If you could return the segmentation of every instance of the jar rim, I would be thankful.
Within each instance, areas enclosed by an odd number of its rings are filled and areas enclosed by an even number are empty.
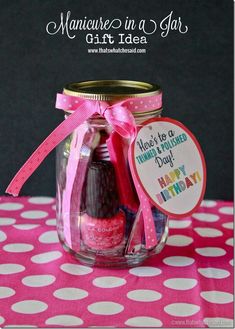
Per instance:
[[[161,93],[162,91],[159,85],[150,83],[138,81],[130,80],[89,80],[87,81],[75,82],[67,84],[64,88],[64,94],[80,97],[91,100],[114,101],[127,98],[153,96]]]

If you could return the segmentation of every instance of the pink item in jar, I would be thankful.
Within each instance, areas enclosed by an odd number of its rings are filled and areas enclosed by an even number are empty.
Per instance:
[[[94,250],[101,250],[108,249],[121,244],[124,239],[126,221],[124,212],[120,210],[119,198],[116,181],[115,172],[113,165],[110,161],[99,160],[91,162],[87,171],[86,183],[84,186],[83,195],[84,211],[81,217],[81,231],[83,243]]]
[[[121,210],[112,218],[93,218],[86,214],[83,215],[81,221],[81,228],[82,236],[84,244],[93,249],[98,250],[104,250],[115,247],[121,243],[123,239],[125,223],[125,213]]]

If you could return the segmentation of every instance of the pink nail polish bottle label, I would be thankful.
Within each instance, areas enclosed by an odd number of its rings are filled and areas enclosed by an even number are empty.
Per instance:
[[[104,250],[115,247],[121,243],[123,239],[125,227],[125,216],[124,212],[120,210],[113,218],[102,219],[96,218],[91,217],[86,214],[83,215],[81,223],[82,231],[83,242],[89,247],[96,250]]]
[[[87,246],[95,250],[106,250],[117,246],[122,243],[124,237],[126,220],[124,212],[119,209],[119,200],[114,167],[110,161],[99,160],[97,161],[93,161],[90,165],[87,172],[86,183],[84,187],[84,213],[81,219],[81,230],[83,243]]]

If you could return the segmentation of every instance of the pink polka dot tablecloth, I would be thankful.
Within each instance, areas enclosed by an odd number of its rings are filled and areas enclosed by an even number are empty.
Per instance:
[[[46,328],[57,327],[89,327],[93,326],[136,327],[188,328],[193,327],[233,327],[233,206],[232,202],[204,200],[196,214],[181,220],[170,219],[170,235],[163,251],[158,255],[146,261],[143,266],[129,269],[110,269],[90,268],[79,263],[64,251],[57,239],[55,213],[55,199],[47,197],[23,197],[19,198],[1,197],[0,205],[0,327],[21,326],[29,326]]]

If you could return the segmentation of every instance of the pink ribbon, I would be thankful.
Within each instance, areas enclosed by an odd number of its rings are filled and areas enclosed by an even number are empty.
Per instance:
[[[20,169],[14,177],[5,191],[14,196],[18,195],[23,185],[32,174],[38,167],[48,154],[76,128],[95,114],[98,114],[106,119],[115,131],[125,138],[129,138],[133,142],[136,136],[136,126],[134,117],[132,112],[144,112],[162,108],[162,93],[153,96],[130,98],[111,105],[103,101],[89,100],[73,96],[69,96],[64,94],[57,94],[56,104],[56,108],[72,112],[57,128],[55,128],[52,132],[39,146]],[[134,172],[131,168],[132,175],[143,212],[145,230],[146,248],[148,249],[153,247],[157,244],[157,240],[151,211],[151,207],[144,192],[140,186]],[[130,167],[132,167],[131,162]]]

